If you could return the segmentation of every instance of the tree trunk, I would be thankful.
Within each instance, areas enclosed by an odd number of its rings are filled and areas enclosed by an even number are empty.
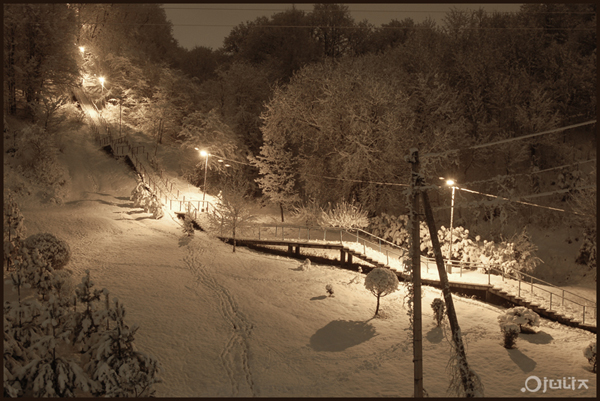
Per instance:
[[[377,303],[376,308],[375,315],[379,315],[378,314],[380,303],[380,296],[378,293],[377,298]]]
[[[236,229],[235,224],[234,222],[232,234],[233,238],[233,252],[235,252],[236,248]]]

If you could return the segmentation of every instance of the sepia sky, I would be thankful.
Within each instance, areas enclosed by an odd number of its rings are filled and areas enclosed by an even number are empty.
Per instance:
[[[292,7],[292,3],[266,4],[220,4],[208,3],[198,4],[191,3],[187,4],[163,4],[167,17],[173,24],[173,36],[183,48],[191,49],[196,46],[203,46],[215,49],[221,47],[224,39],[230,32],[233,27],[243,22],[252,21],[261,16],[269,17]],[[429,17],[441,25],[444,14],[454,7],[461,10],[482,8],[490,12],[496,11],[503,12],[515,12],[519,10],[520,4],[455,4],[451,3],[441,4],[396,4],[358,3],[348,5],[352,16],[357,23],[365,19],[376,26],[389,22],[393,19],[401,20],[410,17],[417,23]],[[298,10],[312,11],[313,3],[308,4],[293,4]]]

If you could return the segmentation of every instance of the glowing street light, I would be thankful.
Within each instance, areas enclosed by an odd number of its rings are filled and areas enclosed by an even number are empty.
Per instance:
[[[205,157],[205,169],[204,182],[204,186],[203,201],[205,201],[206,191],[206,186],[207,180],[206,182],[207,172],[208,156],[210,156],[210,154],[204,150],[200,150],[200,154],[203,157]],[[199,150],[197,147],[194,149]]]
[[[86,49],[82,46],[80,46],[79,49],[83,56],[85,50]]]
[[[102,89],[102,93],[103,93],[105,78],[103,77],[99,77],[99,82],[101,83]]]
[[[452,255],[452,235],[453,221],[454,207],[455,191],[456,187],[454,186],[455,182],[454,180],[450,179],[446,179],[443,177],[438,177],[442,180],[446,180],[446,184],[452,188],[451,214],[450,229],[450,239],[449,252],[447,268],[447,273],[452,273],[451,259]]]

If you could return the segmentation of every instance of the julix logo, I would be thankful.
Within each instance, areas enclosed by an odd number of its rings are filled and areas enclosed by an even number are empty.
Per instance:
[[[577,389],[588,389],[587,383],[588,381],[587,379],[583,379],[577,380],[573,377],[559,379],[554,380],[545,378],[544,376],[543,381],[536,376],[529,376],[525,382],[525,386],[520,390],[523,392],[529,391],[530,392],[538,392],[543,386],[543,394],[548,390],[546,389],[555,390],[565,389],[568,390],[576,390],[576,383],[580,383]]]

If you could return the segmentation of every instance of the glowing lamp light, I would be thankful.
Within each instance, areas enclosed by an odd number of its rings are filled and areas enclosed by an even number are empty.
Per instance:
[[[208,156],[208,154],[205,150],[201,150],[200,153],[201,156],[206,157]]]
[[[80,46],[79,49],[81,53],[84,53],[85,49],[83,46]]]
[[[450,186],[454,185],[455,182],[453,180],[449,179],[446,181],[446,184]]]

